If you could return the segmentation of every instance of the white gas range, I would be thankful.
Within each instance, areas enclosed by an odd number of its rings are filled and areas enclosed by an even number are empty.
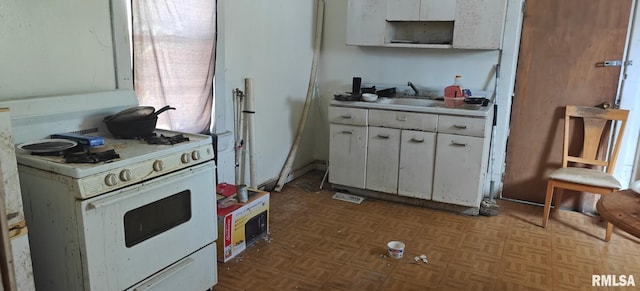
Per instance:
[[[156,130],[155,134],[169,137],[181,135],[189,140],[174,144],[148,144],[145,140],[113,138],[106,130],[101,118],[124,108],[137,105],[129,96],[121,98],[126,102],[112,101],[108,104],[75,106],[73,110],[49,112],[40,102],[70,102],[91,99],[103,99],[102,94],[85,94],[77,96],[66,96],[51,100],[22,100],[2,105],[15,108],[14,129],[17,143],[47,138],[49,134],[64,132],[81,132],[103,137],[105,150],[114,150],[119,157],[109,161],[94,163],[67,163],[63,157],[34,155],[20,149],[16,149],[20,180],[27,223],[29,230],[35,281],[37,290],[206,290],[217,284],[217,270],[215,241],[217,237],[214,154],[210,136],[162,130]],[[42,107],[35,111],[24,108]]]

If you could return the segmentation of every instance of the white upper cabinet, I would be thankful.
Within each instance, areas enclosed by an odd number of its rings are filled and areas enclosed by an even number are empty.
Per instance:
[[[349,0],[348,5],[347,28],[346,37],[348,45],[365,45],[373,46],[382,45],[385,41],[385,30],[386,24],[384,20],[386,13],[387,0]]]
[[[406,47],[478,49],[500,49],[506,12],[507,0],[348,0],[347,37],[347,45]]]
[[[455,16],[456,6],[456,1],[428,0],[389,0],[387,2],[386,21],[453,21]]]
[[[451,1],[433,0],[422,0],[420,3],[420,20],[425,21],[453,21],[455,16],[456,8],[456,1],[450,0]]]
[[[457,4],[453,38],[453,45],[457,48],[484,49],[500,49],[501,43],[506,11],[506,0],[456,0]]]

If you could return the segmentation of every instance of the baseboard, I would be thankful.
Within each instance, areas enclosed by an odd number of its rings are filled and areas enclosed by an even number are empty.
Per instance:
[[[290,182],[312,171],[316,170],[320,170],[325,171],[327,168],[327,162],[322,160],[315,160],[305,165],[290,172],[285,180],[285,184]],[[278,181],[279,177],[275,177],[259,184],[258,189],[263,190],[272,191],[275,187]]]

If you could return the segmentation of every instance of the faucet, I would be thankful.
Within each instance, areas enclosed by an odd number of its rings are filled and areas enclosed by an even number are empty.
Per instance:
[[[418,89],[414,86],[412,82],[408,82],[407,85],[411,87],[411,88],[414,92],[414,95],[417,96],[419,95],[419,93]]]

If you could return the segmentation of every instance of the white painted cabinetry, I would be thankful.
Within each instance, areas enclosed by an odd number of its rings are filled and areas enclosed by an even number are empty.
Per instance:
[[[462,209],[462,213],[477,214],[483,195],[489,150],[491,123],[493,112],[490,106],[482,110],[485,113],[465,116],[465,109],[456,110],[437,108],[427,112],[416,112],[395,110],[367,102],[346,102],[339,106],[329,106],[330,133],[329,180],[339,190],[343,185],[349,190],[364,191],[363,194],[372,193],[377,198],[414,203],[418,201],[434,201],[436,205],[454,205],[476,210],[470,212]]]
[[[456,48],[469,49],[500,49],[506,13],[506,0],[456,0],[458,9],[457,7],[455,14],[455,20],[453,38],[453,46]]]
[[[400,136],[401,130],[393,128],[373,127],[369,127],[369,135],[367,149],[366,184],[366,189],[394,194],[398,193],[398,177],[400,145]]]
[[[428,0],[387,0],[386,20],[391,21],[453,21],[455,16],[456,6],[456,1]]]
[[[400,148],[401,146],[398,180],[398,194],[402,196],[413,197],[423,199],[431,199],[435,155],[436,151],[436,133],[411,130],[403,130],[401,135]]]
[[[482,118],[451,116],[446,115],[439,118],[438,133],[436,150],[437,154],[435,162],[433,194],[432,199],[436,201],[465,206],[476,207],[481,203],[482,195],[477,194],[482,192],[483,182],[487,165],[486,161],[488,157],[489,142],[488,138],[490,128],[487,124],[487,118]]]
[[[417,197],[431,199],[432,180],[435,146],[435,133],[437,126],[438,115],[433,114],[398,111],[369,109],[369,139],[367,163],[366,189],[412,197]]]
[[[477,194],[481,189],[481,173],[483,142],[483,138],[439,133],[436,148],[437,154],[435,164],[434,183],[432,199],[435,201],[467,206],[478,206],[480,202]]]
[[[350,45],[377,46],[385,43],[385,36],[386,24],[384,20],[386,12],[386,4],[387,0],[349,0],[347,6],[348,13],[347,20],[346,43]]]
[[[506,10],[507,0],[348,0],[347,23],[347,45],[410,47],[441,48],[481,49],[500,49]]]
[[[331,107],[329,111],[330,133],[329,171],[330,173],[329,180],[331,183],[360,188],[365,188],[365,182],[367,151],[367,109],[359,109],[340,107]]]

